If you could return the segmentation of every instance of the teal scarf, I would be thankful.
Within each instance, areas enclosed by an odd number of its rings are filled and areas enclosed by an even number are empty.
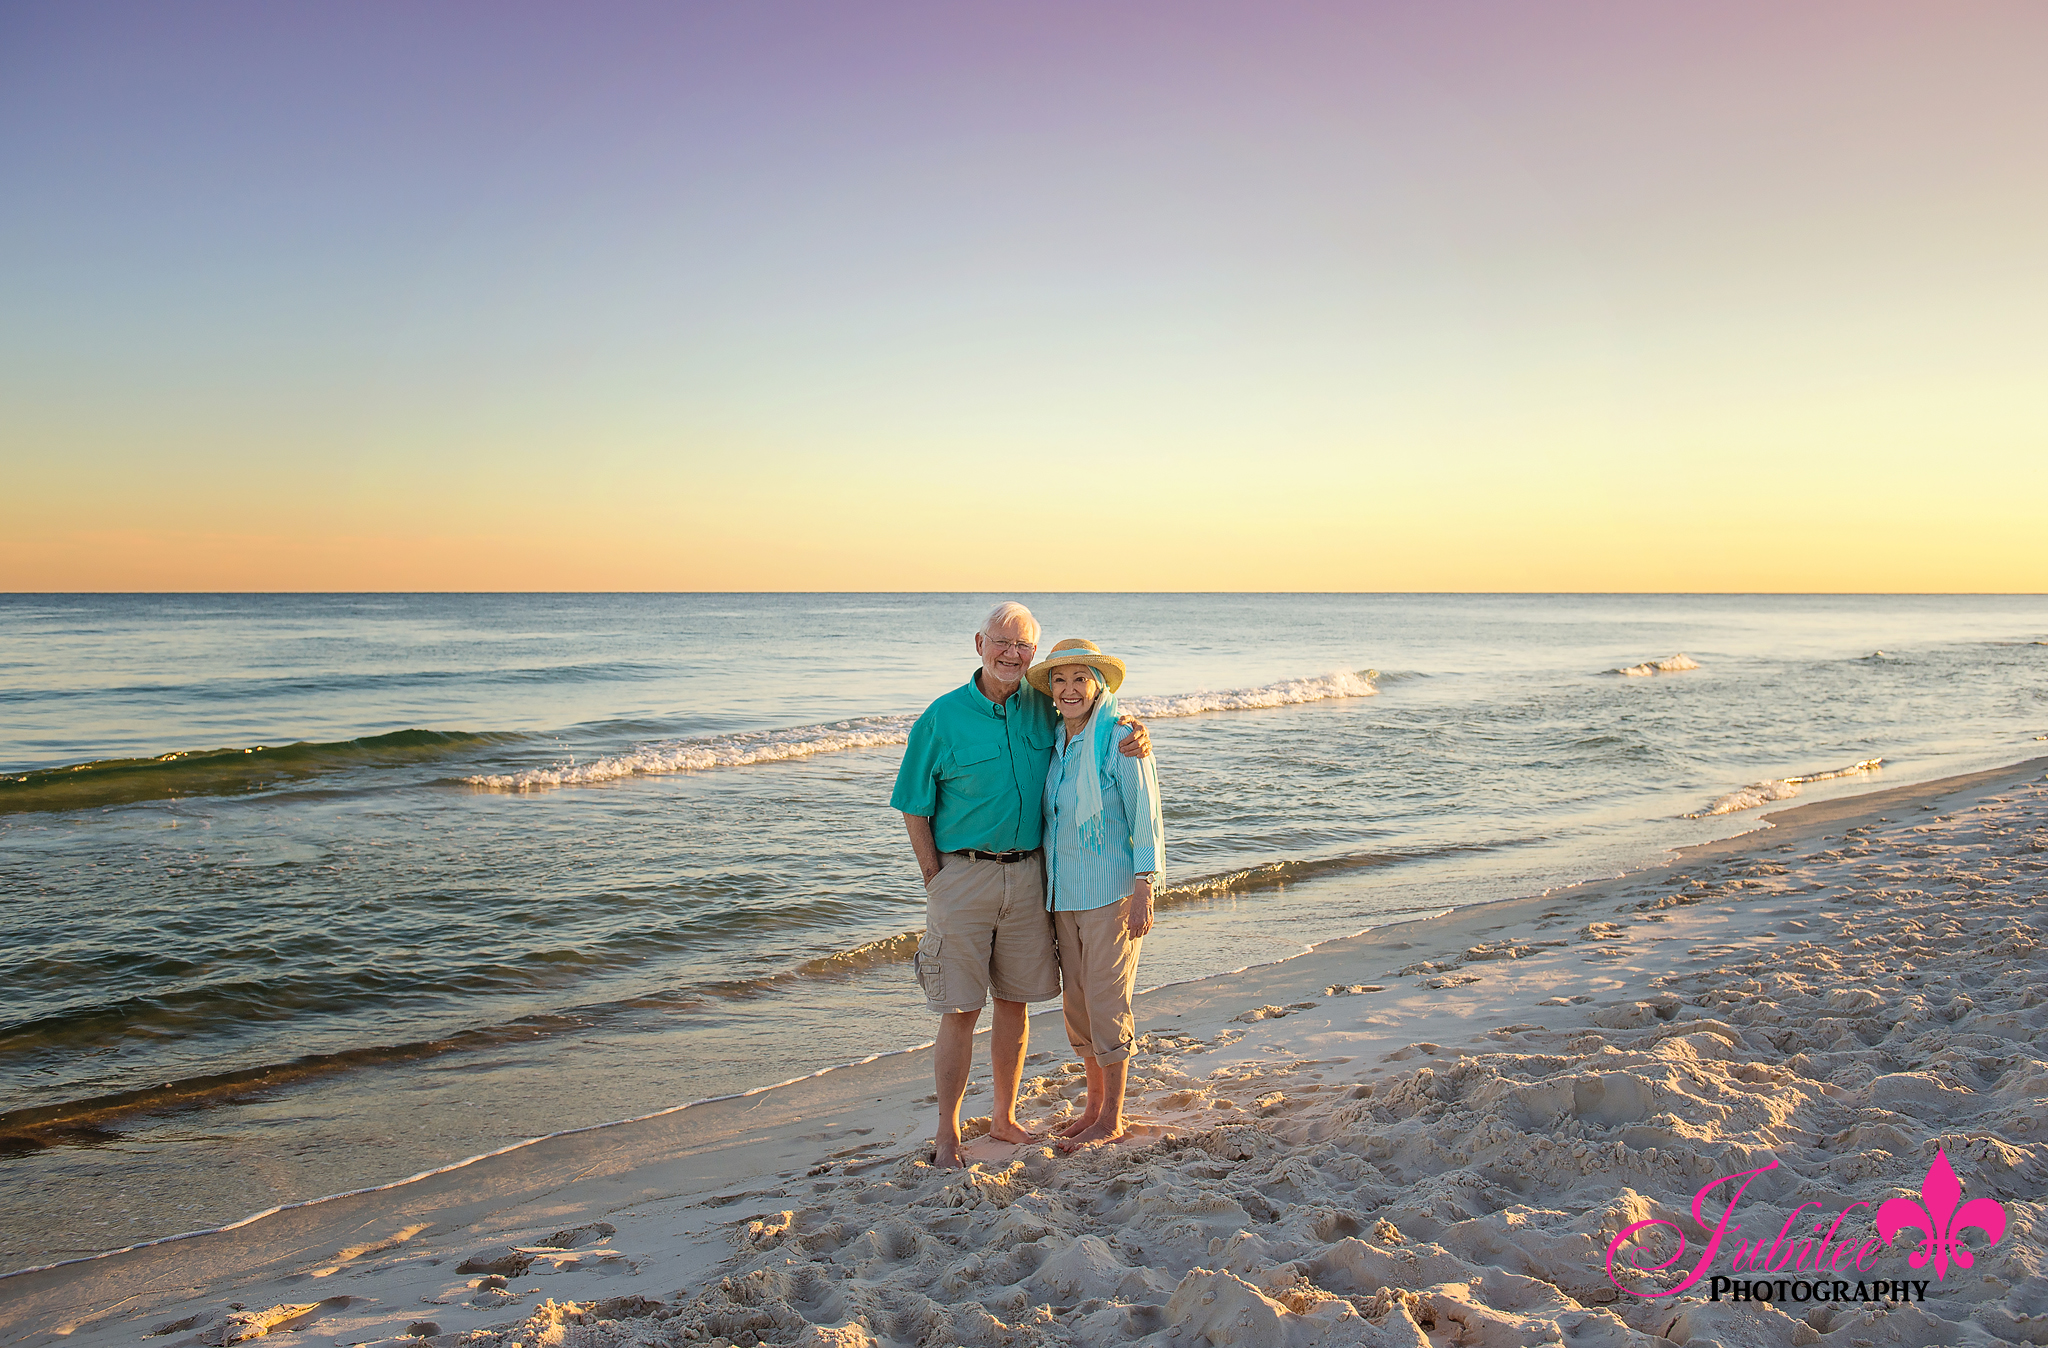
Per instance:
[[[1078,830],[1081,845],[1092,854],[1103,854],[1107,845],[1104,827],[1105,809],[1101,784],[1103,777],[1116,771],[1114,760],[1121,738],[1117,700],[1097,669],[1096,678],[1102,688],[1089,719],[1076,738],[1085,738],[1084,763],[1078,768],[1077,795]]]

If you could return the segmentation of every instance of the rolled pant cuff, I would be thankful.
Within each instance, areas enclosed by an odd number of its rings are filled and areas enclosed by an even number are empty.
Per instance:
[[[1112,1065],[1126,1061],[1134,1053],[1134,1041],[1128,1041],[1106,1052],[1098,1051],[1093,1045],[1075,1044],[1070,1039],[1070,1044],[1077,1056],[1092,1060],[1102,1065]]]

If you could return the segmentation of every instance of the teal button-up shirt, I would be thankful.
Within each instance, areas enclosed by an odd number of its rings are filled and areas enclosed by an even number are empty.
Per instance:
[[[1050,699],[1026,683],[1002,705],[983,695],[974,677],[965,684],[934,701],[913,726],[890,800],[891,807],[906,814],[932,818],[936,846],[942,851],[978,850],[996,853],[1040,847],[1043,833],[1042,799],[1058,716]]]
[[[1056,730],[1057,741],[1043,789],[1048,835],[1045,841],[1049,908],[1061,911],[1084,911],[1113,904],[1132,892],[1136,873],[1159,872],[1163,862],[1163,823],[1153,760],[1112,754],[1110,774],[1100,781],[1105,845],[1100,853],[1090,851],[1080,842],[1077,776],[1096,769],[1088,740],[1070,740],[1063,725]]]

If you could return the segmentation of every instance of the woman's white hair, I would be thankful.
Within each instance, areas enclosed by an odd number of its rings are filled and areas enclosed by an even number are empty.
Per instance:
[[[993,630],[999,626],[1006,626],[1018,620],[1029,626],[1034,642],[1041,632],[1040,625],[1027,607],[1015,601],[1005,601],[996,605],[985,618],[979,630],[980,635],[993,635]]]

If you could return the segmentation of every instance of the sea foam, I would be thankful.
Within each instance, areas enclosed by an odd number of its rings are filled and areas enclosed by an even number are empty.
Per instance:
[[[1632,677],[1646,677],[1660,674],[1696,670],[1701,667],[1685,653],[1681,652],[1665,659],[1650,661],[1606,671],[1610,674]]]
[[[906,743],[915,715],[861,717],[827,724],[665,741],[642,746],[619,755],[498,774],[469,776],[465,782],[490,791],[527,791],[606,782],[633,776],[658,775],[790,760],[825,753]],[[1171,719],[1213,712],[1265,709],[1332,699],[1374,696],[1376,670],[1338,672],[1242,689],[1128,698],[1120,702],[1124,710],[1143,720]]]
[[[1195,715],[1209,712],[1262,709],[1324,700],[1377,695],[1375,670],[1337,672],[1319,677],[1288,680],[1258,687],[1235,690],[1120,699],[1120,706],[1128,713],[1141,719],[1160,719]]]
[[[1883,758],[1872,758],[1842,768],[1752,784],[1719,797],[1703,810],[1689,813],[1686,817],[1695,819],[1736,812],[1797,796],[1804,784],[1873,772],[1881,768]]]
[[[491,790],[520,791],[600,783],[638,775],[659,775],[789,760],[838,751],[905,743],[915,716],[901,715],[858,718],[827,724],[670,741],[646,745],[620,755],[501,774],[466,777],[468,784]]]

